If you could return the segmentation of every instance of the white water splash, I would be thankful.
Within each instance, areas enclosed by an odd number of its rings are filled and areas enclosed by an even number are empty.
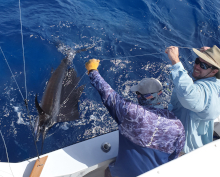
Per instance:
[[[62,44],[59,44],[58,47],[58,51],[62,53],[63,55],[67,56],[68,60],[70,60],[72,63],[72,61],[75,56],[76,55],[75,50],[73,50],[70,46]]]
[[[64,130],[68,130],[69,129],[68,125],[69,127],[69,123],[68,122],[64,122],[63,125],[62,124],[59,128]]]
[[[18,119],[16,123],[19,124],[27,125],[26,124],[28,123],[24,122],[24,121],[22,117],[22,112],[20,107],[18,106],[13,106],[15,112],[17,113]]]

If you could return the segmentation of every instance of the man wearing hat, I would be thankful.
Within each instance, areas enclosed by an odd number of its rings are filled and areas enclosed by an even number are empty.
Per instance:
[[[118,155],[115,162],[111,163],[106,171],[106,176],[131,177],[135,177],[150,170],[171,160],[178,157],[185,143],[185,133],[184,128],[180,120],[175,117],[174,114],[166,109],[161,109],[162,107],[161,101],[162,87],[161,83],[157,80],[152,78],[145,78],[137,85],[131,87],[131,91],[136,92],[139,104],[136,104],[123,98],[111,88],[109,84],[102,78],[97,70],[100,61],[92,58],[86,65],[91,82],[92,85],[96,88],[100,95],[105,106],[108,110],[110,114],[119,125],[119,146]]]
[[[220,103],[220,82],[219,78],[220,60],[220,50],[215,44],[212,48],[208,47],[202,47],[199,52],[197,49],[192,49],[198,56],[195,61],[194,68],[193,67],[192,79],[188,74],[179,59],[179,54],[178,47],[172,46],[167,48],[165,51],[172,63],[171,79],[173,80],[174,90],[171,99],[171,105],[169,105],[169,109],[180,119],[184,126],[186,134],[186,143],[184,147],[184,152],[187,153],[204,145],[212,141],[213,140],[213,136],[214,120],[220,115],[220,111],[219,107]]]

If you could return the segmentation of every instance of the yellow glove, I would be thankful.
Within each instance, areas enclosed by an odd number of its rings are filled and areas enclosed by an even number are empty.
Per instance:
[[[95,59],[91,59],[87,62],[86,62],[85,66],[88,71],[88,75],[89,74],[91,70],[97,70],[97,69],[99,65],[100,60]]]

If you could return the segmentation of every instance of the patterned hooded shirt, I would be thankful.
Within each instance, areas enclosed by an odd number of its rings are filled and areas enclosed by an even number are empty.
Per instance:
[[[89,75],[92,85],[96,88],[100,95],[103,103],[108,110],[110,114],[118,124],[119,132],[119,152],[115,162],[109,165],[112,176],[127,177],[137,176],[154,168],[178,157],[178,156],[185,144],[185,132],[182,123],[174,115],[174,114],[166,109],[162,109],[136,104],[123,98],[116,92],[109,85],[100,75],[98,71],[94,70]]]

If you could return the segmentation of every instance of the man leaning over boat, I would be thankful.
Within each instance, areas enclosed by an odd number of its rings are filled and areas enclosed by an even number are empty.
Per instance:
[[[220,111],[219,107],[220,103],[220,82],[219,78],[220,60],[220,50],[215,44],[212,48],[208,47],[202,47],[199,52],[197,49],[192,49],[198,56],[195,61],[194,68],[193,67],[192,79],[187,73],[179,59],[179,52],[178,47],[172,46],[167,48],[165,51],[172,63],[171,79],[172,79],[174,86],[174,90],[171,99],[171,103],[169,106],[169,110],[171,110],[181,121],[184,126],[186,134],[186,142],[184,148],[184,152],[187,153],[192,151],[212,141],[213,140],[213,136],[214,120],[220,115]]]
[[[137,176],[174,159],[177,158],[185,143],[185,132],[181,121],[176,118],[173,113],[163,108],[161,103],[162,85],[158,80],[151,78],[145,78],[137,85],[131,87],[131,91],[136,92],[139,104],[132,103],[132,102],[123,98],[116,92],[110,86],[101,76],[97,70],[100,61],[92,58],[86,65],[91,82],[92,85],[96,88],[100,95],[103,103],[108,110],[110,114],[119,125],[119,146],[118,155],[115,162],[111,163],[106,171],[106,176],[119,177],[133,177]]]

